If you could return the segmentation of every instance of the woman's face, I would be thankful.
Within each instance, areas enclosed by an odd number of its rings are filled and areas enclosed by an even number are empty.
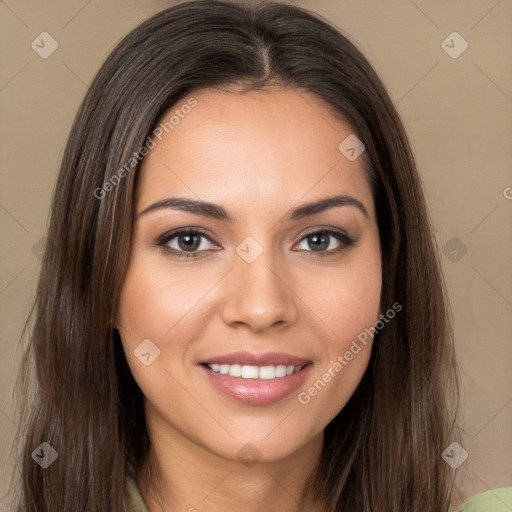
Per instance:
[[[246,456],[270,461],[280,459],[321,438],[323,429],[345,405],[361,380],[370,358],[372,338],[366,334],[366,345],[357,338],[378,320],[381,285],[380,243],[372,195],[358,153],[350,150],[352,138],[338,147],[352,132],[350,127],[336,120],[313,95],[289,89],[241,93],[204,90],[191,95],[197,102],[193,108],[181,108],[189,98],[172,108],[180,114],[157,141],[143,162],[136,201],[136,221],[131,259],[122,288],[117,322],[128,364],[146,399],[146,419],[171,443],[189,443],[229,460]],[[321,202],[336,196],[347,196],[331,203]]]

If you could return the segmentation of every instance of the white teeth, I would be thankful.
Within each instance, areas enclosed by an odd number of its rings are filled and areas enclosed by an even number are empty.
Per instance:
[[[256,366],[235,364],[231,365],[225,364],[214,364],[207,364],[208,368],[217,373],[248,379],[259,379],[270,380],[275,378],[279,378],[287,376],[297,372],[301,370],[302,366],[283,365]]]
[[[282,377],[286,376],[286,366],[284,365],[279,365],[277,366],[276,367],[276,377]]]
[[[262,379],[274,379],[276,376],[276,370],[275,366],[263,366],[259,368],[259,378]]]
[[[241,377],[242,373],[242,366],[237,364],[235,364],[229,366],[229,375],[235,377]]]
[[[241,375],[244,378],[258,378],[259,374],[257,366],[248,366],[244,365],[242,368]]]

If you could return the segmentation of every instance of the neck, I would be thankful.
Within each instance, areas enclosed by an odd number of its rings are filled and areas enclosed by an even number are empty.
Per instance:
[[[159,436],[148,426],[148,431],[151,441],[151,446],[145,461],[137,476],[137,484],[144,501],[151,512],[198,512],[203,509],[212,512],[222,512],[234,510],[244,510],[244,512],[281,512],[285,510],[291,512],[323,512],[323,508],[306,498],[306,503],[301,498],[309,476],[319,463],[323,445],[323,434],[311,440],[299,450],[280,460],[260,460],[252,464],[238,460],[226,459],[174,431],[173,435]]]

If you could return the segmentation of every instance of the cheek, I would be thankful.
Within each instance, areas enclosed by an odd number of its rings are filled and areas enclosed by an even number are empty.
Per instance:
[[[173,389],[174,381],[165,370],[171,366],[169,362],[172,358],[176,364],[181,361],[184,347],[180,346],[180,339],[187,339],[179,335],[187,313],[198,299],[197,293],[190,293],[191,284],[180,280],[178,275],[170,276],[164,265],[156,258],[139,254],[132,260],[124,281],[119,302],[118,314],[119,322],[118,328],[128,364],[135,379],[146,397],[156,403],[171,392],[175,395],[180,389]],[[142,354],[151,353],[145,362]]]
[[[304,299],[326,327],[326,334],[341,349],[347,341],[351,340],[366,328],[373,325],[378,320],[382,280],[381,276],[380,253],[373,243],[371,250],[352,252],[338,265],[332,267],[317,269],[315,279],[304,282],[302,287]]]
[[[178,299],[180,284],[170,286],[160,268],[152,264],[151,258],[135,253],[125,277],[120,297],[118,311],[118,328],[128,363],[135,379],[146,395],[147,389],[158,384],[159,378],[155,380],[163,359],[167,358],[168,348],[163,343],[163,334],[169,331],[178,320],[182,307]],[[149,356],[150,365],[145,366],[144,358],[139,358],[148,352],[152,355]],[[140,350],[143,345],[147,350]]]
[[[209,291],[219,278],[211,272],[199,271],[181,272],[171,271],[169,262],[156,253],[146,253],[138,252],[133,258],[124,280],[118,307],[118,326],[124,351],[133,375],[145,394],[158,396],[161,391],[159,387],[173,385],[173,381],[164,369],[171,369],[172,373],[180,373],[182,379],[186,379],[187,361],[189,354],[189,341],[191,337],[199,336],[200,323],[196,319],[200,311],[201,322],[207,322],[208,316],[202,307]],[[146,367],[137,356],[142,351],[138,348],[144,340],[151,340],[158,357]]]
[[[373,327],[379,316],[381,288],[381,276],[380,253],[376,244],[372,242],[367,251],[358,252],[347,258],[335,271],[331,268],[328,274],[320,275],[316,283],[325,285],[322,289],[314,287],[307,297],[311,304],[315,304],[314,311],[322,321],[322,325],[327,326],[322,361],[308,385],[297,398],[299,402],[305,410],[317,417],[320,423],[325,425],[331,421],[346,404],[361,381],[370,359],[373,340]]]
[[[127,275],[121,294],[119,305],[119,328],[125,332],[130,337],[138,337],[143,332],[145,337],[154,336],[156,330],[154,325],[158,325],[160,302],[157,298],[158,296],[153,291],[152,280],[132,272]]]
[[[127,331],[128,336],[159,339],[163,338],[192,310],[211,285],[206,275],[201,279],[189,273],[171,272],[165,258],[150,255],[136,257],[127,273],[123,286],[119,303],[119,325]]]

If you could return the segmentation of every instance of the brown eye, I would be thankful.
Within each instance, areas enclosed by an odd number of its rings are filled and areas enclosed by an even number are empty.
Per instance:
[[[180,250],[189,251],[193,251],[199,248],[201,244],[201,235],[193,234],[180,234],[173,238],[177,238],[179,248]]]
[[[210,250],[213,243],[206,233],[197,229],[183,228],[163,234],[157,241],[157,245],[167,252],[178,257],[198,257],[204,252]]]
[[[330,239],[332,236],[326,233],[319,232],[308,236],[306,239],[310,247],[315,251],[320,250],[320,251],[328,249],[330,244]]]
[[[301,248],[307,252],[312,252],[317,253],[318,256],[327,256],[333,254],[337,254],[346,249],[354,245],[355,240],[350,237],[344,232],[340,230],[330,228],[309,232],[296,247],[302,244],[306,246]]]

